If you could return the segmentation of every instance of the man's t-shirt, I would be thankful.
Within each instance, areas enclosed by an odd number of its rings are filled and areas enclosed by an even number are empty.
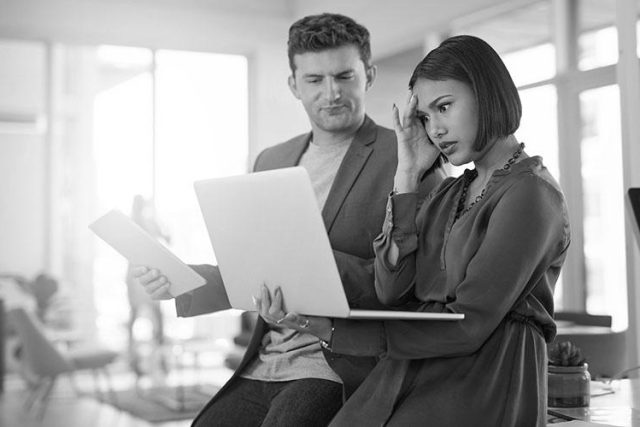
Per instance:
[[[331,369],[322,353],[318,338],[310,334],[301,334],[291,329],[272,326],[272,328],[264,335],[258,357],[253,360],[240,375],[245,378],[266,381],[286,381],[304,378],[320,378],[342,383],[340,377]],[[319,209],[323,208],[338,170],[349,147],[350,142],[325,146],[319,146],[311,142],[301,158],[299,165],[305,168],[309,174],[318,203]]]

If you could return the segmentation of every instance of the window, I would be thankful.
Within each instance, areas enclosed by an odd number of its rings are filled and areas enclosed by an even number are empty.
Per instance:
[[[618,59],[617,40],[617,32],[613,25],[615,18],[616,4],[615,0],[581,0],[576,3],[577,8],[578,42],[578,68],[581,70],[588,70],[617,63]]]
[[[555,294],[556,307],[578,310],[585,309],[591,313],[612,315],[614,329],[621,330],[627,327],[626,280],[622,159],[620,125],[620,99],[614,66],[618,61],[618,43],[615,25],[616,0],[571,0],[560,4],[543,0],[519,6],[496,7],[494,11],[462,19],[452,24],[452,34],[466,33],[479,36],[492,45],[502,57],[519,89],[523,106],[523,115],[520,128],[516,133],[517,138],[526,143],[528,152],[542,155],[551,173],[560,180],[568,202],[570,217],[582,223],[573,223],[574,242],[584,243],[580,248],[573,244]],[[566,36],[575,37],[564,46],[555,46],[555,40],[563,40]],[[577,34],[554,34],[554,32],[574,29]],[[551,26],[556,19],[567,19],[565,23]],[[558,71],[556,61],[568,65]]]
[[[247,65],[246,58],[239,56],[165,50],[152,51],[147,49],[111,46],[102,46],[93,50],[96,86],[94,101],[93,129],[97,214],[115,207],[129,214],[136,194],[152,200],[163,231],[170,236],[170,248],[187,263],[216,263],[193,188],[195,180],[246,172],[248,152],[248,114]],[[115,345],[123,345],[127,336],[124,326],[128,318],[127,291],[125,281],[126,261],[109,247],[98,242],[94,262],[94,291],[99,331],[103,338]],[[163,302],[167,334],[177,338],[186,338],[194,335],[196,328],[195,320],[176,318],[173,302]],[[228,311],[209,324],[208,335],[212,338],[229,337],[238,330],[237,313]],[[150,337],[150,325],[143,322],[133,331],[143,337]],[[208,322],[206,318],[199,318],[197,322]]]
[[[588,312],[595,314],[613,314],[613,328],[623,330],[627,325],[626,275],[624,235],[624,195],[622,177],[622,152],[620,128],[619,91],[616,84],[585,91],[580,94],[581,124],[581,149],[582,165],[581,169],[584,206],[584,253],[587,272],[586,277],[587,299],[586,304]]]

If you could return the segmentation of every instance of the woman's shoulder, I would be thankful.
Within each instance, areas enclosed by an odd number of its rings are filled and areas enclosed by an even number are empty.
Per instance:
[[[555,178],[544,165],[542,158],[539,156],[532,156],[517,163],[510,175],[510,180],[511,186],[516,185],[520,188],[526,191],[530,191],[554,194],[562,199],[565,199],[562,190],[558,182]]]
[[[533,207],[536,206],[548,212],[554,212],[561,213],[560,217],[566,222],[568,221],[567,207],[563,192],[557,181],[542,163],[542,159],[538,156],[534,156],[521,161],[509,177],[509,185],[506,186],[503,196],[508,198],[510,203]]]

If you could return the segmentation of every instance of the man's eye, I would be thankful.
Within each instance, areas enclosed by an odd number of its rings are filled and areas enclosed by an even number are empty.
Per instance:
[[[311,78],[313,79],[309,79],[305,80],[308,81],[306,82],[312,84],[316,84],[321,82],[321,79],[319,78]]]
[[[354,75],[352,74],[345,74],[347,75],[343,75],[339,76],[339,79],[344,80],[349,80],[353,79]]]

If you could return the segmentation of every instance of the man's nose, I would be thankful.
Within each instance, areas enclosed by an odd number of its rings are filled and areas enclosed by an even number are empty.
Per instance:
[[[324,87],[325,96],[329,101],[333,101],[338,100],[341,96],[341,88],[339,84],[333,79],[326,79],[325,88]]]

